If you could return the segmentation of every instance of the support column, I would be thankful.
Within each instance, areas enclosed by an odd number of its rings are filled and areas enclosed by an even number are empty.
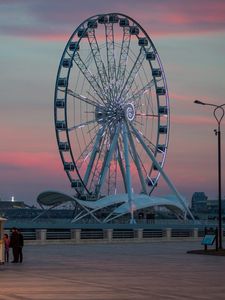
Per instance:
[[[80,237],[81,229],[71,229],[71,240],[78,244],[80,243]]]
[[[166,228],[166,238],[167,240],[171,240],[172,234],[172,229],[170,228]]]
[[[45,229],[36,229],[36,240],[40,240],[42,244],[43,242],[43,244],[45,243],[47,238],[46,239],[47,234],[47,230]]]
[[[113,229],[106,229],[106,233],[105,231],[106,235],[106,238],[107,242],[111,243],[113,239]]]
[[[194,228],[193,231],[193,235],[194,239],[198,239],[198,228]]]
[[[139,242],[140,241],[143,239],[143,229],[141,228],[139,228],[135,230],[136,232],[135,231],[135,236]]]

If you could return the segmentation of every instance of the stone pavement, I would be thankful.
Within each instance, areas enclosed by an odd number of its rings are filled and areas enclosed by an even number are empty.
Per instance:
[[[200,248],[199,242],[153,242],[151,243],[119,244],[57,245],[24,246],[24,264],[7,264],[0,266],[0,300],[7,300],[48,300],[52,299],[57,300],[90,300],[117,299],[121,300],[164,299],[221,299],[225,300],[225,257],[186,254],[187,250]]]

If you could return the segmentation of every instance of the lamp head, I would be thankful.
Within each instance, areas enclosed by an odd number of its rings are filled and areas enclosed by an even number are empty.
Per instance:
[[[207,104],[199,100],[195,100],[194,103],[196,104],[205,105]]]

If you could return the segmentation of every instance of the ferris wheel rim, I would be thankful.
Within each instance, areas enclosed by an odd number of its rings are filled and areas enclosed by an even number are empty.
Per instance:
[[[165,86],[166,92],[166,106],[168,110],[167,122],[168,130],[166,137],[165,144],[166,146],[164,151],[163,160],[161,163],[162,168],[163,166],[165,161],[167,150],[169,138],[169,99],[168,92],[165,75],[160,58],[154,44],[151,39],[147,33],[139,23],[135,20],[124,14],[118,13],[108,13],[104,14],[99,14],[86,19],[86,20],[81,23],[75,30],[69,39],[63,53],[62,57],[60,61],[59,67],[56,80],[55,95],[55,103],[57,98],[58,87],[57,83],[60,75],[60,71],[62,67],[63,58],[65,57],[65,54],[71,42],[78,31],[79,27],[80,28],[90,20],[102,16],[117,15],[122,16],[127,18],[136,24],[142,31],[148,39],[150,42],[154,50],[157,55],[157,60],[162,70],[163,78],[163,82]],[[85,189],[88,194],[92,194],[84,183],[76,164],[72,151],[72,148],[70,144],[70,138],[68,133],[67,116],[66,107],[65,109],[65,120],[67,129],[66,130],[67,137],[67,141],[69,144],[69,150],[73,164],[80,181],[81,181]],[[58,149],[60,144],[59,131],[56,126],[57,118],[57,108],[55,104],[55,127],[57,139],[58,147]],[[61,159],[64,164],[66,162],[64,158],[63,153],[62,151],[58,151],[60,152]],[[70,181],[72,181],[72,177],[69,172],[67,172],[68,178],[69,176]],[[65,92],[65,103],[67,100],[67,92]],[[78,42],[79,44],[82,39],[82,37],[80,37]],[[69,78],[71,67],[68,74],[68,78]],[[159,177],[160,173],[158,173],[158,175],[157,182]],[[154,184],[153,188],[156,186]],[[158,105],[159,107],[159,102]]]

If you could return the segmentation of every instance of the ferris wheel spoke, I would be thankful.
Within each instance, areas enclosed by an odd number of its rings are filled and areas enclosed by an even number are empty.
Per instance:
[[[144,124],[136,119],[135,118],[134,123],[136,126],[137,124],[141,126],[145,125]],[[142,120],[141,119],[141,121],[142,121]]]
[[[100,103],[98,99],[96,97],[95,98],[93,94],[91,94],[88,90],[87,93],[92,99],[93,97],[93,100],[89,98],[90,100],[95,102],[98,103],[101,107],[102,103]]]
[[[87,131],[87,134],[89,134],[98,127],[99,124],[97,122],[96,125],[92,127],[92,128]]]
[[[94,28],[88,32],[88,39],[89,45],[91,49],[92,55],[95,62],[96,67],[98,75],[97,76],[97,80],[101,82],[102,86],[102,92],[105,96],[109,96],[108,95],[106,92],[106,88],[108,85],[108,79],[106,71],[105,66],[102,60],[100,51],[96,37]]]
[[[106,23],[105,26],[106,41],[107,57],[108,69],[108,73],[109,83],[112,85],[113,82],[115,85],[116,74],[116,68],[115,53],[114,34],[114,32],[113,23]],[[113,92],[111,89],[111,93]]]
[[[121,90],[119,98],[125,98],[129,91],[130,91],[136,76],[138,73],[145,57],[145,52],[142,47],[132,68],[129,74],[124,85],[123,86],[122,90]]]
[[[156,145],[153,145],[155,144],[151,142],[143,133],[138,130],[132,125],[131,127],[132,129],[132,133],[136,136],[134,129],[142,136],[146,144],[147,142],[148,146],[151,150],[152,151],[154,152],[155,148],[156,150]]]
[[[73,97],[79,99],[81,101],[91,105],[95,107],[98,107],[99,105],[99,103],[96,103],[92,100],[87,98],[86,96],[80,95],[73,91],[69,89],[67,89],[67,94],[68,94]]]
[[[96,187],[96,194],[99,194],[100,191],[103,183],[105,179],[107,172],[108,171],[111,160],[116,147],[119,134],[120,129],[120,125],[117,125],[114,135],[111,141],[110,147],[109,148],[106,152],[102,167],[101,169],[100,176],[98,183]]]
[[[104,97],[102,97],[102,89],[99,84],[99,80],[90,72],[86,65],[81,58],[79,54],[80,53],[76,53],[73,59],[76,64],[86,79],[87,81],[101,100],[103,104],[104,102]]]
[[[99,147],[99,150],[97,154],[96,161],[92,170],[91,175],[90,173],[91,178],[90,183],[90,187],[92,188],[93,183],[97,183],[95,181],[96,176],[98,179],[100,175],[101,164],[102,160],[102,156],[104,152],[105,143],[107,135],[106,134],[106,130],[105,130],[102,135],[102,139],[101,143]]]
[[[132,129],[132,131],[140,143],[147,154],[151,160],[157,167],[158,169],[158,165],[159,166],[161,170],[161,167],[157,161],[152,151],[145,142],[142,135],[140,133],[131,123],[130,125]]]
[[[80,154],[77,160],[76,161],[76,166],[77,164],[78,168],[81,168],[83,164],[86,160],[90,154],[91,150],[90,148],[95,138],[93,137],[89,143],[85,147],[82,151],[81,148],[79,146],[80,150]],[[78,143],[79,145],[80,146],[80,143]]]
[[[119,61],[118,68],[117,72],[116,77],[117,90],[120,91],[121,87],[122,88],[125,76],[126,66],[127,68],[127,62],[130,46],[130,38],[131,40],[130,28],[128,27],[123,27],[123,35],[122,44],[121,48]]]
[[[154,86],[154,81],[153,79],[142,88],[136,92],[130,97],[127,100],[126,98],[126,102],[128,102],[135,101],[139,99],[146,93],[150,90],[151,90],[152,86]]]
[[[94,163],[96,156],[99,151],[103,136],[103,133],[105,129],[105,127],[101,127],[98,132],[93,146],[92,151],[88,165],[84,176],[84,180],[83,181],[85,185],[87,185]]]
[[[87,125],[91,124],[96,123],[96,122],[95,118],[94,120],[87,121],[76,125],[69,128],[68,127],[68,131],[71,131],[75,129],[85,127]]]
[[[137,153],[133,139],[128,126],[126,124],[128,135],[128,137],[129,141],[133,156],[133,160],[136,166],[138,173],[140,181],[142,188],[142,192],[146,194],[147,194],[146,186],[144,177],[142,171],[141,166],[139,161],[139,157]]]
[[[159,115],[153,114],[148,114],[140,113],[136,113],[135,116],[142,117],[159,117]]]
[[[141,158],[139,154],[137,153],[141,166],[142,169],[147,176],[148,173],[145,167],[144,163]]]

